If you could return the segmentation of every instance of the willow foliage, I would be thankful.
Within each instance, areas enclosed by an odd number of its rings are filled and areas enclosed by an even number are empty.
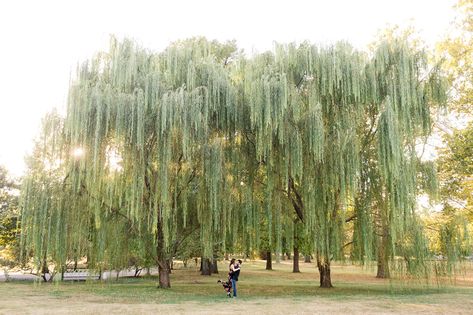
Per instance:
[[[413,210],[416,181],[413,149],[416,136],[430,132],[429,108],[433,103],[442,101],[443,91],[435,72],[427,72],[425,55],[410,51],[404,42],[384,43],[371,57],[343,42],[323,48],[306,43],[299,45],[277,45],[274,51],[247,58],[237,53],[233,43],[224,45],[199,39],[176,42],[160,53],[151,52],[128,40],[121,42],[112,39],[109,51],[101,53],[81,65],[70,88],[67,111],[59,145],[52,150],[61,156],[62,183],[54,195],[27,189],[24,194],[23,226],[30,226],[26,236],[34,241],[36,250],[41,249],[39,240],[52,245],[51,237],[44,239],[44,230],[54,231],[55,242],[67,242],[68,246],[48,247],[60,263],[75,255],[87,255],[93,263],[119,266],[130,250],[130,243],[141,248],[155,247],[159,255],[172,256],[174,244],[191,225],[199,228],[204,257],[211,257],[216,245],[237,241],[239,232],[243,234],[247,248],[254,249],[259,246],[262,226],[268,232],[269,242],[280,251],[283,233],[291,240],[294,219],[294,206],[315,251],[325,259],[341,256],[346,233],[344,226],[347,209],[357,194],[362,170],[363,131],[367,123],[366,113],[373,108],[377,109],[373,120],[377,133],[373,140],[377,143],[381,179],[386,185],[393,243],[400,239]],[[359,241],[370,238],[370,206],[357,209]],[[81,147],[85,155],[73,158],[68,152]],[[52,208],[43,195],[55,198],[60,206]]]

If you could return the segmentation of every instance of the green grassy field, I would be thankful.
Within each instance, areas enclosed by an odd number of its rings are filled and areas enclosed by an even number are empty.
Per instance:
[[[221,285],[216,283],[219,278],[225,278],[226,267],[223,263],[219,266],[221,274],[208,277],[200,276],[198,270],[193,268],[174,270],[172,276],[172,288],[166,290],[156,289],[156,277],[128,278],[101,282],[95,281],[80,283],[47,283],[13,282],[0,284],[0,314],[119,314],[184,314],[188,313],[203,314],[268,314],[361,313],[382,313],[469,314],[473,313],[473,305],[472,268],[468,269],[465,275],[457,278],[456,285],[428,285],[416,282],[405,282],[381,280],[374,278],[374,270],[365,270],[356,266],[334,265],[332,271],[334,289],[318,289],[318,275],[314,264],[301,263],[301,273],[293,275],[290,262],[275,263],[273,272],[264,270],[264,262],[257,261],[244,263],[238,287],[239,298],[235,299],[227,299]]]

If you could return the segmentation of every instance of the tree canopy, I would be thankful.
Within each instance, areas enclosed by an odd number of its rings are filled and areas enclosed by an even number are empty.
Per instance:
[[[19,185],[17,180],[11,177],[6,168],[0,165],[0,250],[2,253],[2,257],[0,258],[4,264],[14,264],[18,258],[19,251],[18,232],[17,223],[19,215],[18,200]]]
[[[86,256],[91,265],[119,268],[132,252],[153,253],[160,268],[160,286],[169,287],[169,262],[181,237],[198,228],[204,257],[212,257],[216,244],[224,249],[243,238],[250,251],[258,248],[263,228],[277,252],[281,250],[282,229],[291,236],[295,223],[300,222],[312,248],[317,255],[321,276],[330,266],[330,259],[341,258],[347,237],[344,222],[353,215],[358,247],[362,247],[363,259],[371,257],[376,242],[365,242],[373,237],[372,209],[368,203],[357,207],[354,217],[352,211],[354,201],[364,186],[378,185],[378,194],[382,197],[392,257],[416,220],[414,205],[421,165],[415,153],[416,138],[431,132],[430,109],[445,102],[445,84],[436,67],[429,67],[426,52],[412,50],[404,40],[381,42],[372,54],[359,51],[343,42],[323,48],[309,43],[276,45],[274,50],[248,58],[238,51],[234,43],[218,43],[199,38],[174,43],[159,53],[151,52],[128,40],[120,42],[112,38],[109,51],[100,53],[80,66],[70,88],[66,118],[49,115],[44,122],[43,135],[37,145],[35,162],[24,182],[22,226],[25,247],[34,250],[38,263],[51,256],[60,266],[77,255]],[[363,177],[366,172],[375,172],[377,177]],[[420,239],[412,236],[412,246],[417,246]],[[405,255],[414,256],[421,252],[414,250]]]

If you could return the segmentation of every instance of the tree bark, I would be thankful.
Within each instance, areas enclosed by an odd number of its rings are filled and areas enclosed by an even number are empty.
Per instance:
[[[166,260],[160,263],[158,267],[159,279],[159,287],[162,288],[169,288],[171,287],[170,280],[170,267],[169,262],[170,261]]]
[[[307,263],[311,263],[311,256],[309,255],[305,255],[305,259],[304,262]]]
[[[330,260],[328,259],[322,259],[318,258],[317,261],[318,268],[320,277],[320,287],[323,288],[332,288],[330,269]]]
[[[211,274],[211,264],[210,259],[206,258],[202,258],[201,261],[201,275],[210,276]]]
[[[266,270],[272,270],[272,258],[271,251],[267,251],[266,256]]]
[[[376,278],[385,279],[391,278],[390,277],[390,275],[389,266],[387,262],[385,262],[383,258],[378,258],[377,273]]]
[[[300,272],[299,265],[299,250],[297,246],[294,246],[293,266],[293,273],[298,273]]]
[[[378,249],[377,273],[376,278],[379,278],[386,279],[390,278],[389,261],[389,257],[390,257],[388,249],[389,245],[389,232],[386,226],[383,226],[382,237],[381,235],[380,245]]]
[[[41,267],[41,271],[42,277],[44,282],[48,282],[48,280],[46,276],[46,274],[49,274],[49,270],[47,262],[46,255],[44,255],[44,256]]]
[[[164,245],[164,239],[163,232],[162,219],[158,215],[157,238],[157,259],[159,279],[159,288],[171,288],[170,279],[170,260],[168,259],[166,251]]]
[[[382,221],[381,231],[378,243],[378,270],[375,278],[387,279],[390,277],[389,266],[389,260],[390,256],[389,249],[390,242],[391,240],[386,220]],[[387,217],[386,213],[384,216]]]
[[[216,274],[220,273],[218,272],[218,268],[217,259],[213,259],[211,265],[211,273]]]

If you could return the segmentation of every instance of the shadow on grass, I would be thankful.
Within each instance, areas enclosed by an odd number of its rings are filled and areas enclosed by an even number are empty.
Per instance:
[[[153,277],[143,278],[118,279],[119,281],[46,284],[36,285],[40,287],[50,286],[49,295],[56,298],[80,297],[82,299],[98,300],[103,303],[121,302],[126,303],[144,303],[177,304],[185,302],[209,303],[222,302],[228,299],[221,285],[216,283],[216,277],[204,278],[198,281],[193,280],[189,282],[175,281],[170,289],[157,289],[157,279]],[[249,301],[261,299],[286,298],[301,300],[313,298],[322,298],[332,300],[355,300],[374,299],[378,298],[400,300],[400,301],[423,300],[427,303],[434,302],[439,294],[472,294],[471,290],[460,288],[412,287],[379,284],[359,284],[335,282],[335,287],[331,289],[323,289],[318,287],[316,281],[308,281],[289,283],[274,281],[274,283],[260,283],[252,281],[239,281],[238,290],[240,299]],[[21,286],[27,285],[22,282]]]

